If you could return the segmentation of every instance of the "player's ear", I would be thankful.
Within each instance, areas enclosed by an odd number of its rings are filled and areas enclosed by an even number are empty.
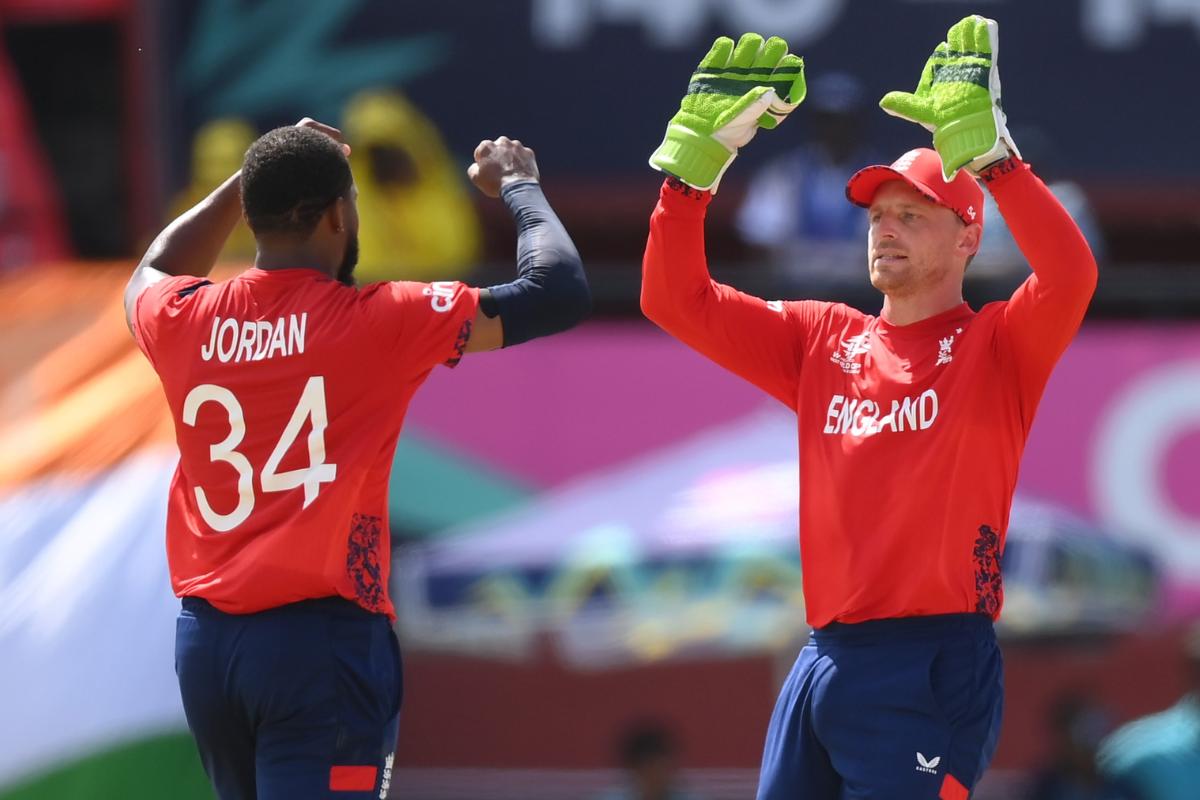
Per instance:
[[[339,197],[330,207],[325,214],[326,220],[333,232],[340,233],[346,230],[347,226],[348,206],[345,198]]]
[[[959,234],[959,248],[967,257],[974,256],[978,251],[981,243],[982,227],[979,223],[971,223],[962,227]]]

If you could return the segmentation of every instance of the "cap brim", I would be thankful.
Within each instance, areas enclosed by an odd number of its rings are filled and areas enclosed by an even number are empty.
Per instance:
[[[903,181],[933,202],[943,207],[950,208],[943,200],[926,185],[889,166],[883,165],[867,166],[855,173],[848,182],[846,188],[847,199],[855,205],[865,208],[870,206],[880,186],[885,183],[897,180]]]

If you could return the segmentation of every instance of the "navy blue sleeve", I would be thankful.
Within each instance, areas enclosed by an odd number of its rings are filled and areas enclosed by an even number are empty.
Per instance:
[[[506,347],[564,331],[576,325],[590,313],[592,304],[590,290],[580,257],[569,235],[546,199],[538,183],[530,181],[508,185],[501,190],[501,197],[512,214],[518,230],[517,261],[518,277],[511,282],[486,288],[480,295],[480,309],[489,317],[501,316]]]

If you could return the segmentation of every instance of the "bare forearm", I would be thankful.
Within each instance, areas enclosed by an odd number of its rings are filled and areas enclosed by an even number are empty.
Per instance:
[[[172,276],[187,275],[204,277],[209,274],[220,252],[241,216],[240,187],[240,171],[229,178],[203,200],[169,224],[153,241],[140,263]]]

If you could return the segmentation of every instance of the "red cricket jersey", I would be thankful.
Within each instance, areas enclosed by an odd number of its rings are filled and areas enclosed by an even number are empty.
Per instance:
[[[478,305],[478,291],[456,282],[374,284],[357,291],[309,268],[266,271],[255,268],[217,285],[195,277],[172,277],[147,288],[137,300],[133,326],[136,340],[159,374],[174,421],[181,458],[170,489],[167,528],[168,562],[176,595],[202,597],[227,613],[249,613],[309,598],[340,596],[394,617],[388,586],[390,562],[387,493],[393,453],[410,399],[437,363],[456,364],[468,341]]]
[[[764,301],[710,280],[703,248],[703,219],[712,194],[664,187],[653,215],[643,270],[642,304],[647,316],[675,337],[795,409],[798,418],[800,471],[800,543],[808,621],[812,625],[945,613],[982,612],[997,618],[1003,601],[1000,563],[1021,454],[1049,373],[1079,327],[1098,276],[1090,248],[1065,210],[1025,164],[989,184],[1010,231],[1035,271],[1008,301],[988,304],[976,314],[966,304],[911,325],[899,326],[840,304],[814,301]]]

